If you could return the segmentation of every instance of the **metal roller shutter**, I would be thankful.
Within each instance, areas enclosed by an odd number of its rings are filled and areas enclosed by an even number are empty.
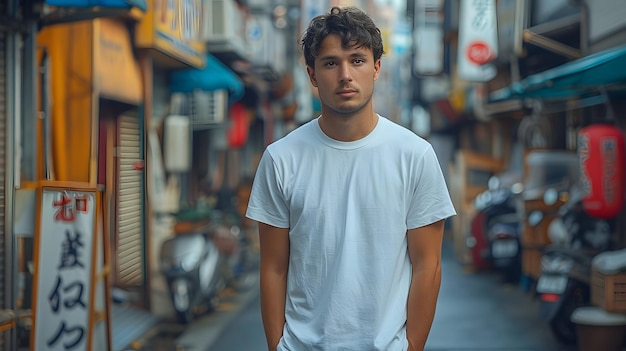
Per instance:
[[[5,153],[6,149],[6,111],[7,99],[6,54],[6,33],[0,29],[0,179],[3,179],[0,183],[0,308],[8,308],[5,294],[6,292],[6,262],[7,254],[6,250],[5,225],[5,185],[6,175],[5,173],[6,167],[5,163],[6,157]],[[0,1],[0,13],[4,13],[5,2]]]
[[[142,160],[141,153],[141,146],[140,127],[137,116],[131,115],[121,115],[118,120],[118,143],[117,147],[118,165],[118,191],[117,198],[118,204],[117,221],[118,241],[117,252],[118,274],[118,286],[140,286],[143,282],[143,249],[144,245],[143,234],[143,207],[142,194],[143,173],[133,168],[136,162]]]

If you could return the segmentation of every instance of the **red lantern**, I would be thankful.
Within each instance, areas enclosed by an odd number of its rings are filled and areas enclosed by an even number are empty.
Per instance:
[[[244,105],[240,102],[236,102],[231,106],[229,110],[230,116],[230,125],[227,132],[227,138],[229,147],[234,148],[238,148],[244,146],[247,140],[248,136],[249,124],[247,114]]]
[[[608,219],[617,216],[622,209],[624,202],[624,170],[625,166],[624,143],[624,133],[619,129],[610,125],[596,124],[582,129],[579,135],[578,146],[578,153],[580,158],[581,172],[581,182],[585,195],[583,199],[583,207],[588,214],[594,217]]]

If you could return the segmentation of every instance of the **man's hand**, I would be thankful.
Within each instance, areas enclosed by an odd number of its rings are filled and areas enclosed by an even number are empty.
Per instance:
[[[423,351],[433,322],[441,281],[441,254],[445,219],[423,227],[409,230],[407,234],[409,256],[412,264],[412,278],[409,293],[407,308],[407,337],[409,344],[409,351]]]
[[[262,318],[269,351],[275,351],[282,336],[285,319],[285,308],[287,281],[287,275],[289,263],[289,228],[278,228],[263,223],[259,223],[260,255],[260,285]]]

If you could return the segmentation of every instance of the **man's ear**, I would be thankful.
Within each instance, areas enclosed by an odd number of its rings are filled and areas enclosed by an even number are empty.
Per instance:
[[[306,67],[308,76],[309,76],[310,81],[313,86],[316,87],[318,86],[315,74],[315,69],[310,66],[307,65]]]
[[[381,66],[381,59],[379,59],[375,62],[374,69],[374,80],[377,80],[380,72]]]

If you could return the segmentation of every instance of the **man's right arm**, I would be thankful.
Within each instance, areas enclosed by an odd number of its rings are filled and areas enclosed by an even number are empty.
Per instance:
[[[283,329],[285,322],[285,309],[287,282],[287,275],[289,263],[289,229],[271,226],[263,223],[259,223],[260,255],[260,280],[261,310],[265,333],[269,351],[275,351],[282,336]]]

